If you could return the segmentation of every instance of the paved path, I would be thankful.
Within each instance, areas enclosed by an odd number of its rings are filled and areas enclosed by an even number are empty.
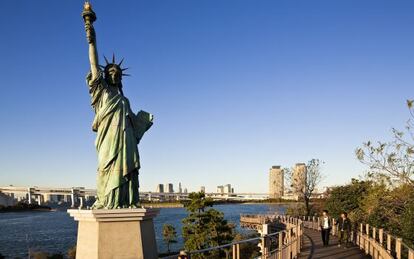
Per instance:
[[[341,259],[345,258],[350,259],[365,259],[370,257],[365,255],[364,252],[359,249],[359,247],[354,246],[348,247],[350,248],[337,247],[338,243],[336,237],[330,237],[330,243],[328,247],[324,247],[322,243],[321,236],[320,232],[308,229],[305,228],[304,234],[303,245],[299,259]]]

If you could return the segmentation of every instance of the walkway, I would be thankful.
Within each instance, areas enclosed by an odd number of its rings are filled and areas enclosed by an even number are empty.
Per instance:
[[[330,244],[328,247],[324,247],[322,243],[321,236],[320,232],[305,228],[304,231],[303,243],[303,247],[300,254],[299,259],[339,259],[343,258],[352,259],[359,259],[372,258],[367,256],[356,246],[352,246],[349,248],[337,247],[337,238],[332,236],[331,237]]]

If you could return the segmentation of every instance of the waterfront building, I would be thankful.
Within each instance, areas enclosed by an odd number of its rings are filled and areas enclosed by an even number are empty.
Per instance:
[[[280,166],[273,166],[270,168],[269,175],[269,198],[272,199],[279,199],[283,197],[284,193],[284,170],[280,168],[282,167]]]
[[[217,191],[215,191],[219,194],[223,194],[224,192],[224,186],[220,185],[221,186],[217,186]]]
[[[299,198],[306,190],[307,170],[306,164],[304,163],[296,163],[293,169],[292,178],[292,188],[293,194]]]
[[[205,194],[206,191],[205,186],[201,186],[200,191],[200,192],[204,192]]]
[[[231,184],[227,184],[225,185],[224,186],[224,193],[229,194],[233,193],[232,192]]]
[[[182,188],[181,183],[180,181],[178,189],[178,193],[182,194],[180,193],[182,193]]]
[[[156,190],[157,193],[164,193],[164,185],[162,184],[158,184]]]
[[[187,188],[184,188],[184,194],[187,194],[188,192]]]
[[[0,205],[5,206],[12,206],[16,204],[17,202],[17,198],[16,200],[13,194],[9,195],[5,194],[1,192],[0,193]]]
[[[166,185],[165,183],[164,190],[167,194],[168,193],[174,193],[173,184],[171,183],[167,183]]]

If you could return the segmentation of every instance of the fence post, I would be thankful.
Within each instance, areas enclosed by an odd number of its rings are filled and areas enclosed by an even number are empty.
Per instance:
[[[279,232],[278,237],[278,250],[279,248],[278,255],[278,259],[283,259],[282,257],[283,253],[282,255],[283,243],[283,237],[282,233],[284,232]]]
[[[376,241],[376,229],[374,226],[372,229],[372,236],[375,241]]]
[[[287,231],[288,241],[287,245],[288,251],[288,257],[291,258],[292,250],[292,229],[290,229]]]
[[[391,235],[389,234],[387,234],[387,250],[390,254],[391,252]]]
[[[409,250],[408,255],[408,259],[414,259],[414,250],[410,249]]]
[[[187,254],[185,251],[181,250],[179,254],[178,259],[190,259],[190,254]]]
[[[369,224],[366,224],[366,237],[365,248],[365,252],[366,254],[370,254],[370,241],[369,243],[370,235],[370,228]]]
[[[401,247],[402,239],[400,238],[396,238],[396,246],[395,244],[396,248],[395,246],[396,257],[397,259],[401,259]]]
[[[297,254],[299,254],[301,249],[301,227],[299,223],[298,224],[296,227],[297,228],[296,232],[296,236],[297,250]]]
[[[379,229],[379,241],[382,247],[383,245],[383,229],[381,229],[383,228]]]
[[[261,251],[260,251],[262,256],[260,257],[263,258],[265,259],[267,255],[266,252],[265,237],[262,237],[261,240]]]
[[[380,246],[379,251],[380,249],[379,254],[381,257],[381,259],[384,255],[383,240],[384,242],[383,237],[383,230],[381,227],[378,231],[379,239]]]
[[[235,259],[240,259],[240,244],[238,244],[240,243],[236,244],[236,248],[237,256]]]

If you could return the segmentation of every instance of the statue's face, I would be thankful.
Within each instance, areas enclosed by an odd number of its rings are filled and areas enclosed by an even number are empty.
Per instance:
[[[112,67],[108,69],[107,80],[108,80],[110,84],[116,85],[120,83],[121,82],[122,72],[115,67]]]

